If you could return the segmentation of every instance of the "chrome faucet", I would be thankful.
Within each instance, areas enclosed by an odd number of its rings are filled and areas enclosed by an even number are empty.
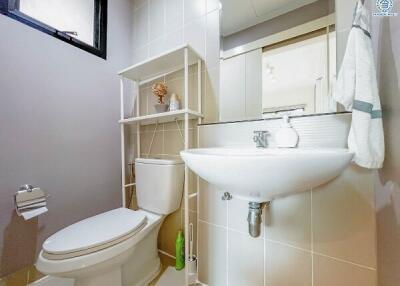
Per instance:
[[[254,131],[254,135],[253,140],[256,144],[256,147],[259,148],[267,148],[268,144],[267,137],[267,135],[271,134],[269,132],[264,130],[265,131]]]

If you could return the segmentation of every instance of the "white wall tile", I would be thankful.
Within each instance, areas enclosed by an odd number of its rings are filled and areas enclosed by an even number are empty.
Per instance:
[[[149,0],[149,40],[150,42],[156,39],[164,36],[165,32],[165,0]]]
[[[178,155],[181,150],[184,149],[183,139],[181,138],[180,133],[178,130],[173,130],[169,131],[164,131],[165,141],[164,148],[165,154],[174,154]]]
[[[145,46],[148,42],[148,34],[149,30],[148,23],[148,6],[149,5],[145,4],[144,5],[137,9],[134,14],[133,17],[133,45],[134,49],[136,49]]]
[[[294,118],[291,120],[293,127],[299,132],[299,147],[309,148],[310,147],[323,147],[332,148],[334,147],[347,148],[347,136],[350,130],[351,114],[337,114],[339,115],[332,114],[334,115],[313,116],[301,118]]]
[[[194,73],[189,75],[189,108],[194,110],[198,110],[198,80],[197,73]],[[185,100],[181,101],[184,102],[184,101]]]
[[[218,0],[207,0],[206,6],[207,10],[207,13],[209,13],[213,11],[218,9],[218,11],[221,7],[220,1]]]
[[[189,174],[189,194],[192,194],[197,192],[197,176],[194,172],[189,169],[188,176]],[[195,146],[189,146],[189,148],[193,148]],[[194,134],[195,132],[190,131],[190,133]],[[197,211],[197,208],[196,209]]]
[[[266,281],[265,285],[270,286],[312,286],[312,258],[311,253],[277,243],[267,241],[265,242],[266,252],[266,260],[265,267]]]
[[[353,16],[354,9],[357,2],[357,0],[337,0],[335,1],[336,19],[336,30],[339,31],[350,29],[352,24]]]
[[[172,93],[176,93],[179,97],[181,101],[181,106],[184,106],[184,82],[183,78],[178,78],[168,81],[168,92],[171,96]]]
[[[146,132],[141,134],[141,154],[151,154],[153,155],[164,154],[163,137],[163,132],[158,130],[155,134],[153,143],[154,144],[150,145],[153,135],[153,132]]]
[[[165,11],[165,17],[166,33],[171,32],[180,29],[182,29],[183,25],[183,15],[184,17],[183,8],[183,0],[166,0]]]
[[[264,242],[262,238],[253,238],[246,234],[239,233],[230,230],[228,234],[228,286],[240,286],[249,285],[260,286],[264,285]]]
[[[133,63],[137,63],[146,60],[148,56],[148,46],[146,45],[141,47],[140,47],[134,50],[133,53]]]
[[[377,271],[375,270],[365,268],[352,264],[340,261],[327,257],[316,255],[314,255],[314,286],[335,286],[339,285],[344,286],[353,286],[357,285],[368,286],[377,286]],[[398,285],[397,280],[395,284],[391,285]]]
[[[268,239],[282,242],[304,249],[311,250],[311,191],[301,193],[278,199],[272,201],[265,211],[265,237]]]
[[[314,250],[318,253],[348,261],[376,269],[376,224],[374,206],[374,200],[373,177],[370,170],[365,169],[351,165],[337,178],[325,184],[313,189],[312,198],[313,224],[313,234]]]
[[[184,44],[184,33],[183,29],[177,29],[179,30],[172,31],[167,33],[165,37],[165,50],[169,50],[182,45]]]
[[[210,184],[203,180],[200,180],[199,208],[198,213],[199,211],[199,219],[203,220],[207,222],[225,227],[227,226],[227,201],[220,200],[223,195],[223,192],[216,189],[216,187]]]
[[[161,53],[165,50],[165,37],[160,37],[155,40],[151,41],[148,46],[149,53],[149,57],[153,57],[156,56]]]
[[[184,41],[192,46],[192,47],[200,56],[205,57],[205,34],[206,20],[206,16],[202,16],[202,17],[196,19],[184,25]]]
[[[241,123],[233,123],[229,124],[225,124],[207,125],[200,126],[200,147],[219,147],[223,146],[246,145],[253,145],[252,141],[252,131],[250,126],[248,129],[242,127]]]
[[[207,0],[192,0],[188,1],[180,0],[148,0],[146,1],[134,1],[133,34],[133,47],[135,51],[147,45],[150,52],[146,54],[142,52],[133,57],[136,62],[144,56],[149,57],[173,48],[188,42],[199,54],[205,58],[206,54],[206,4]],[[214,12],[209,15],[209,42],[208,62],[213,63],[209,66],[217,66],[217,57],[219,57],[219,11],[214,11],[215,6],[211,6],[210,10]],[[162,45],[154,46],[155,43],[162,43]],[[159,39],[164,36],[164,41]],[[216,5],[211,3],[209,5]]]
[[[341,65],[347,41],[348,34],[351,28],[352,24],[354,7],[355,7],[357,0],[336,0],[335,3],[336,26],[337,36],[336,44],[337,50],[337,68],[339,69]]]
[[[336,115],[311,116],[292,118],[291,122],[293,126],[299,134],[299,147],[338,147],[345,148],[347,145],[347,133],[348,135],[351,119],[351,114],[340,114]],[[254,143],[252,139],[254,130],[267,130],[273,133],[282,125],[280,118],[272,120],[263,120],[231,123],[200,126],[200,133],[202,134],[200,138],[201,146],[254,146]],[[273,135],[270,138],[270,146],[274,147]]]
[[[220,26],[219,28],[220,21],[219,14],[219,10],[215,10],[207,15],[206,18],[206,57],[205,59],[207,68],[210,69],[214,67],[219,67],[220,49]]]
[[[213,226],[203,222],[199,222],[198,229],[199,227],[199,247],[198,252],[199,274],[198,272],[199,281],[209,286],[227,286],[227,230],[222,228]]]
[[[203,91],[204,95],[203,96],[203,108],[204,122],[215,122],[219,120],[219,86],[220,70],[218,65],[216,68],[209,69],[208,68],[203,77],[204,86]]]
[[[192,21],[206,14],[206,0],[185,0],[184,3],[184,15],[185,23],[191,22]]]
[[[341,66],[344,55],[346,49],[348,37],[350,30],[351,29],[346,29],[348,30],[337,31],[336,36],[337,41],[336,42],[336,52],[337,58],[336,62],[337,66],[337,71],[339,71]]]

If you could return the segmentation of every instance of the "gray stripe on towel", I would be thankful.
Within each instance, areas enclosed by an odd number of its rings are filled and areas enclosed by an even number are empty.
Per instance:
[[[359,29],[366,35],[370,38],[371,38],[371,36],[370,32],[369,32],[363,28],[359,25],[357,25],[353,24],[352,26],[353,28],[357,28]]]
[[[380,110],[371,110],[373,109],[373,105],[370,103],[362,101],[356,100],[354,100],[353,103],[353,109],[356,110],[370,114],[372,119],[378,118],[382,118],[382,111]]]
[[[374,119],[378,118],[382,118],[382,111],[380,110],[373,110],[371,113],[371,118]]]
[[[364,112],[369,113],[371,114],[373,106],[372,104],[367,102],[356,100],[354,100],[353,105],[353,109]]]

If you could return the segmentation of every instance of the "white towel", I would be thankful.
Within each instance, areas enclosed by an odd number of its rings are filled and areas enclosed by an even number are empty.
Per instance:
[[[353,25],[349,34],[347,46],[336,84],[334,95],[334,99],[341,104],[348,110],[352,110],[352,121],[348,141],[349,150],[355,153],[353,161],[360,166],[372,169],[381,168],[384,160],[384,138],[382,120],[382,114],[378,90],[372,44],[370,32],[370,16],[368,11],[361,1],[358,1],[354,15]]]

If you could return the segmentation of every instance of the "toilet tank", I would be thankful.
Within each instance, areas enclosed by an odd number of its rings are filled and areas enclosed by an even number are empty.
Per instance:
[[[172,213],[179,208],[181,201],[184,184],[184,163],[179,159],[164,159],[138,158],[135,161],[136,193],[138,206],[142,209],[164,215]]]

